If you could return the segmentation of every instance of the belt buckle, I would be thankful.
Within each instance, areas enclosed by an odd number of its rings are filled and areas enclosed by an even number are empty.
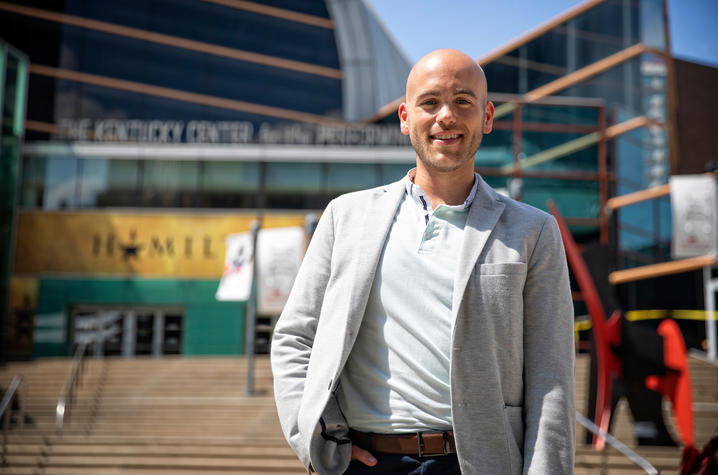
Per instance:
[[[422,432],[417,432],[418,450],[418,457],[447,455],[451,453],[450,448],[449,435],[447,431],[442,431],[442,452],[428,453],[424,452],[425,443],[424,445]]]

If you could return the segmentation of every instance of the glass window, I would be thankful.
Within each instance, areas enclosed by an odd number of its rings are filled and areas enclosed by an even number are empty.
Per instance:
[[[255,162],[205,162],[202,164],[203,172],[203,189],[209,191],[257,190],[259,185],[259,164]]]
[[[522,201],[540,209],[547,210],[547,200],[553,199],[557,204],[562,215],[568,218],[598,218],[599,210],[599,202],[598,183],[589,181],[531,178],[524,178]]]
[[[565,107],[550,105],[525,104],[521,106],[522,114],[522,120],[526,122],[554,123],[572,125],[597,125],[598,115],[596,107]]]
[[[482,139],[482,143],[476,155],[475,162],[475,166],[480,167],[500,167],[513,162],[513,132],[510,130],[494,130],[489,134],[485,134]]]
[[[62,93],[57,96],[56,116],[54,122],[59,123],[64,119],[103,119],[114,118],[152,120],[180,120],[188,122],[192,120],[212,120],[251,121],[257,129],[262,122],[274,123],[280,119],[238,111],[152,96],[103,87],[62,81],[57,82],[62,85]]]
[[[345,164],[331,163],[327,165],[327,190],[331,192],[340,191],[353,191],[378,186],[377,177],[377,166],[371,163],[363,164]]]
[[[485,69],[490,91],[516,93],[530,91],[557,79],[566,74],[591,64],[637,43],[643,38],[655,36],[650,32],[662,30],[662,18],[657,13],[660,0],[643,0],[649,5],[642,5],[639,13],[639,0],[629,0],[621,2],[606,1],[571,19],[486,65]],[[581,94],[590,97],[601,97],[600,93]],[[651,45],[661,42],[651,40]]]
[[[61,25],[58,23],[41,20],[5,11],[0,14],[0,32],[2,32],[2,39],[29,56],[30,64],[36,63],[56,67],[58,59],[58,47],[61,43]],[[12,2],[24,6],[28,3],[24,1]],[[41,2],[45,4],[52,2]],[[44,4],[41,8],[45,8]]]
[[[74,208],[79,198],[78,193],[77,181],[78,169],[78,159],[71,157],[49,157],[46,163],[45,193],[43,207],[50,210],[70,208]]]
[[[507,93],[514,94],[519,91],[519,84],[518,69],[515,65],[516,63],[515,59],[510,59],[500,58],[490,63],[483,66],[487,80],[487,87],[490,92],[499,93]]]
[[[386,184],[394,182],[399,180],[406,176],[410,169],[414,168],[414,164],[380,164],[379,166],[381,179],[380,180],[382,184]]]
[[[150,191],[160,191],[179,190],[196,189],[198,184],[198,162],[192,161],[156,160],[152,160],[143,162],[142,183],[142,189]]]
[[[96,207],[98,202],[98,197],[107,190],[108,174],[108,161],[103,159],[88,159],[79,161],[79,181],[78,185],[79,191],[79,195],[77,207]]]
[[[329,15],[324,0],[304,0],[300,2],[293,0],[262,0],[261,4],[271,5],[275,7],[291,10],[328,19]]]
[[[108,188],[113,189],[128,189],[133,190],[139,188],[139,168],[140,162],[136,160],[110,160],[108,166],[107,180]]]
[[[598,150],[596,145],[592,145],[570,154],[532,166],[530,170],[551,170],[574,171],[596,171],[598,167],[597,163],[598,159]],[[524,132],[522,140],[522,151],[529,159],[535,155],[565,144],[585,136],[581,134],[557,133],[533,132]]]
[[[41,207],[43,203],[45,184],[45,175],[47,166],[45,157],[25,157],[22,166],[21,192],[20,197],[20,205],[24,207]]]
[[[73,27],[67,26],[63,48],[63,67],[88,73],[217,97],[324,115],[340,116],[342,103],[341,80],[216,56]],[[129,104],[120,103],[118,107],[104,107],[90,96],[97,93],[98,86],[69,84],[62,80],[56,101],[59,116],[66,117],[162,118],[158,112],[143,101],[145,94],[120,91],[104,92],[104,96],[134,94],[139,97]],[[189,108],[180,101],[172,101],[180,111],[171,114],[177,116]],[[182,118],[203,119],[197,113]],[[205,106],[189,103],[195,110]],[[104,53],[109,50],[113,51],[112,56]]]
[[[641,115],[640,107],[641,90],[640,83],[640,61],[637,57],[633,59],[620,64],[615,67],[573,86],[558,92],[557,95],[577,97],[598,97],[605,100],[608,108],[619,106],[634,116]]]
[[[662,0],[640,0],[641,22],[641,42],[651,47],[659,49],[665,49],[665,37],[663,4]]]
[[[340,117],[342,100],[341,93],[341,80],[321,76],[302,73],[280,68],[275,68],[237,61],[215,56],[209,58],[207,82],[204,92],[210,95],[240,100],[287,109]]]
[[[653,231],[656,223],[654,221],[655,210],[654,208],[657,204],[650,200],[621,208],[617,214],[619,234],[619,248],[635,252],[639,252],[649,249],[654,241]]]
[[[314,192],[321,191],[323,182],[323,173],[321,165],[317,163],[272,162],[266,164],[265,186],[266,192],[293,192],[310,191]]]
[[[335,68],[340,68],[333,30],[225,6],[210,2],[198,2],[194,0],[154,0],[150,2],[142,0],[128,0],[121,2],[110,0],[69,0],[67,4],[67,13],[203,42]],[[275,38],[291,38],[293,41],[274,41]]]

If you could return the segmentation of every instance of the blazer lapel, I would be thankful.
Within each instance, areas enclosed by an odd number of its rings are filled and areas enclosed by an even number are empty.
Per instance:
[[[452,304],[454,318],[457,314],[469,279],[490,235],[493,230],[505,207],[499,195],[492,189],[479,176],[479,184],[475,198],[471,205],[467,219],[460,251],[457,269],[455,276]]]
[[[370,197],[371,201],[366,207],[366,211],[360,231],[357,251],[353,257],[354,277],[352,281],[350,313],[348,321],[348,327],[353,330],[352,334],[356,335],[363,316],[374,279],[379,259],[399,205],[405,191],[403,180],[377,189]],[[346,346],[350,348],[353,342]]]

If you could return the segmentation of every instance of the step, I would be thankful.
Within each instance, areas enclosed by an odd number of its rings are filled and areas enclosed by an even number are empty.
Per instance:
[[[259,460],[244,458],[200,457],[170,456],[135,456],[123,457],[115,455],[100,456],[94,455],[65,455],[49,454],[43,461],[43,466],[71,468],[78,467],[94,467],[98,470],[108,468],[152,468],[194,470],[205,470],[210,469],[219,470],[230,469],[260,472],[265,472],[277,469],[288,470],[302,467],[300,462],[295,458],[290,459],[273,457]],[[9,454],[6,459],[9,465],[14,467],[27,466],[37,466],[37,456],[15,455]]]

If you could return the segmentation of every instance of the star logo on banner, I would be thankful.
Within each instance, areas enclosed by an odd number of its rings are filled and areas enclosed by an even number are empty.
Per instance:
[[[123,260],[128,261],[131,259],[139,259],[139,253],[144,246],[144,245],[137,242],[136,230],[132,230],[130,234],[130,242],[126,244],[119,244],[119,247],[122,252]]]

